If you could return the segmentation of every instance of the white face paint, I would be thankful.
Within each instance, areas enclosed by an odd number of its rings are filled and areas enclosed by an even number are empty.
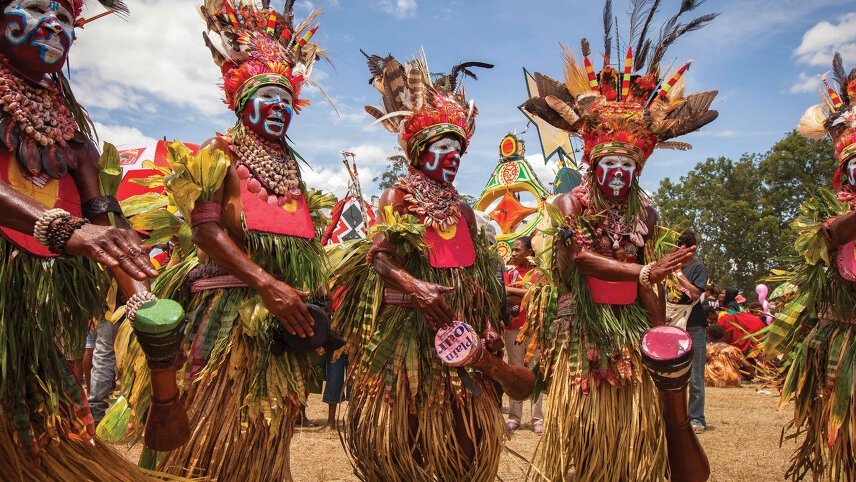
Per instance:
[[[5,40],[14,45],[29,45],[37,48],[42,62],[49,65],[56,64],[63,59],[74,38],[74,17],[63,5],[54,0],[13,0],[4,10],[4,16],[13,20],[7,24],[3,33]]]
[[[847,175],[849,184],[853,187],[856,187],[856,158],[853,158],[848,161],[847,168]]]
[[[636,168],[636,161],[622,156],[606,156],[599,160],[596,170],[597,182],[604,191],[611,192],[613,197],[619,197],[626,193],[627,189],[632,181]]]
[[[460,154],[462,147],[460,140],[450,137],[444,137],[437,141],[433,142],[423,154],[422,158],[424,170],[429,177],[449,183],[453,182],[458,170],[460,161]]]

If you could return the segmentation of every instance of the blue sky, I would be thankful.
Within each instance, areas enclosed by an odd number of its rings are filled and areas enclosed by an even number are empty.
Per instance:
[[[339,153],[344,150],[356,152],[365,192],[377,192],[370,178],[383,171],[386,157],[394,152],[395,138],[379,126],[365,129],[373,120],[363,112],[363,105],[378,103],[378,94],[368,83],[369,74],[359,50],[405,58],[425,49],[431,71],[443,71],[459,61],[477,60],[496,64],[496,69],[478,72],[479,81],[466,81],[468,96],[475,99],[481,112],[470,150],[464,158],[456,185],[461,192],[478,195],[497,162],[497,143],[506,132],[525,129],[526,120],[516,108],[526,97],[522,68],[561,78],[561,41],[578,52],[580,37],[589,37],[594,53],[602,50],[601,1],[411,0],[298,0],[297,17],[305,16],[313,6],[325,9],[315,40],[330,53],[334,67],[318,63],[313,74],[333,98],[341,114],[338,118],[318,91],[306,92],[312,103],[293,122],[289,132],[295,147],[315,168],[304,174],[309,185],[342,194],[346,186]],[[687,91],[720,90],[715,106],[721,116],[700,132],[681,138],[696,147],[690,152],[655,151],[644,170],[643,187],[652,191],[664,177],[677,178],[709,156],[737,157],[746,152],[763,152],[795,126],[804,108],[818,101],[816,76],[828,70],[834,48],[843,51],[846,68],[856,67],[856,9],[850,0],[709,0],[697,13],[723,12],[706,28],[688,35],[667,52],[666,63],[696,60],[687,76]],[[198,143],[234,124],[234,116],[220,100],[219,73],[201,39],[202,24],[194,0],[147,0],[131,2],[132,13],[127,20],[109,16],[77,32],[78,40],[71,54],[72,81],[78,96],[100,126],[101,139],[125,145],[163,137]],[[553,167],[544,166],[533,127],[526,135],[529,157],[547,183]],[[627,35],[626,1],[614,1],[621,35]],[[665,0],[661,19],[676,10],[680,0]]]

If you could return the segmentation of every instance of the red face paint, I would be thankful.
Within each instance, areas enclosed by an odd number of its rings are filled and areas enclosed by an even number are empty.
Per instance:
[[[256,134],[269,141],[279,141],[284,138],[293,114],[292,97],[288,91],[281,87],[273,85],[267,85],[258,89],[247,101],[241,114],[244,124]]]
[[[74,37],[74,19],[72,14],[64,3],[53,0],[13,0],[3,10],[0,20],[0,53],[8,59],[8,64],[26,78],[36,82],[40,81],[44,75],[59,72],[63,66]]]
[[[617,200],[626,200],[631,187],[636,180],[637,173],[636,166],[636,162],[631,159],[619,156],[609,156],[599,159],[595,169],[595,177],[596,183],[603,195],[610,199]]]
[[[461,152],[462,149],[460,140],[454,137],[444,137],[432,143],[431,143],[421,156],[419,165],[420,169],[426,176],[439,182],[452,183],[455,178],[459,168]]]

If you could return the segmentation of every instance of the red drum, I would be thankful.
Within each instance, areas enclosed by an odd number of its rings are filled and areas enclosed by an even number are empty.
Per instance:
[[[681,390],[686,386],[690,376],[692,363],[692,341],[688,333],[683,329],[673,326],[661,326],[649,330],[643,334],[641,346],[644,363],[658,388],[664,390]]]
[[[665,424],[670,474],[670,479],[674,482],[702,482],[708,479],[710,472],[709,462],[690,424],[687,407],[687,385],[691,374],[693,346],[690,336],[685,330],[672,326],[661,326],[649,330],[643,334],[641,345],[643,362],[648,370],[657,388]]]
[[[481,345],[479,336],[468,324],[458,321],[454,321],[451,327],[439,330],[435,336],[435,349],[438,355],[445,364],[454,367],[462,367],[468,365],[477,359],[481,350]]]

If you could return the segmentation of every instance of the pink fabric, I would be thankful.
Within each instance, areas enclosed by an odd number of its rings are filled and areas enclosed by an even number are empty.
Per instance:
[[[638,282],[611,282],[602,280],[591,276],[586,277],[587,286],[592,295],[593,300],[598,304],[621,305],[627,305],[631,304],[636,300],[638,292]]]
[[[251,193],[247,188],[247,180],[240,180],[241,198],[247,229],[253,231],[311,239],[316,236],[305,198],[301,195],[296,201],[296,209],[290,213],[286,208],[270,204],[266,201],[262,201],[257,194]]]
[[[837,250],[837,267],[840,274],[845,280],[852,282],[856,282],[856,251],[856,242],[852,241],[842,246],[839,246]]]
[[[427,227],[424,239],[429,245],[430,266],[437,268],[459,268],[471,266],[475,263],[476,257],[475,249],[466,218],[461,216],[457,225],[455,235],[450,239],[445,239],[432,227]]]

